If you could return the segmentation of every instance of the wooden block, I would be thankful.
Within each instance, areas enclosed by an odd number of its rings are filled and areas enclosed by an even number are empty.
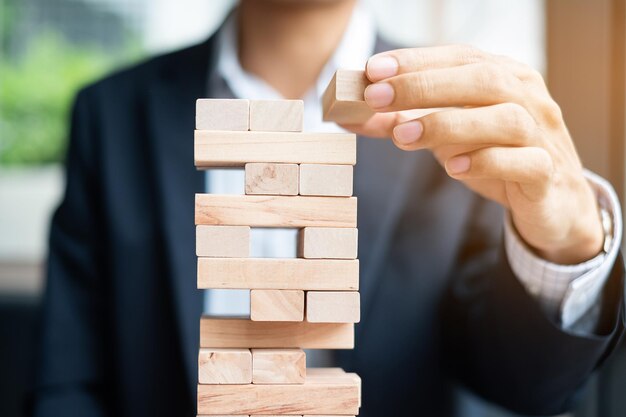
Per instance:
[[[221,257],[244,258],[249,257],[250,247],[250,226],[221,226],[199,225],[196,228],[196,255],[200,257]]]
[[[250,316],[252,321],[303,321],[304,317],[304,291],[300,290],[256,290],[252,289],[250,293]]]
[[[297,195],[299,184],[299,166],[295,164],[254,163],[245,164],[245,194],[276,195]]]
[[[298,256],[309,259],[357,259],[358,235],[358,230],[355,228],[329,228],[307,227],[300,230],[299,235]]]
[[[300,349],[252,349],[252,361],[253,367],[252,384],[304,384],[306,376],[306,355],[304,351]]]
[[[339,164],[356,165],[356,135],[347,133],[311,133],[289,132],[244,132],[196,130],[194,147],[195,163],[196,167],[241,166],[253,162]]]
[[[303,116],[304,106],[302,100],[250,100],[250,131],[260,131],[301,132],[303,128]]]
[[[360,294],[357,292],[325,292],[307,291],[306,316],[306,321],[313,323],[358,323],[360,320]]]
[[[248,384],[252,382],[252,355],[250,349],[201,348],[199,351],[198,367],[199,375],[198,379],[200,384]]]
[[[270,385],[253,384],[236,386],[232,385],[198,385],[198,414],[219,413],[225,414],[278,415],[310,415],[314,413],[321,415],[357,415],[360,401],[360,383],[356,374],[345,374],[332,377],[314,376],[307,376],[305,384],[292,384]]]
[[[323,121],[333,121],[342,124],[358,124],[363,123],[369,119],[374,113],[365,102],[364,97],[364,91],[370,81],[366,78],[364,71],[342,70],[338,70],[329,84],[322,97],[323,115]]]
[[[227,258],[198,258],[197,281],[198,289],[267,289],[290,290],[355,291],[359,289],[359,260],[351,260],[283,259],[279,258],[249,258],[245,259]]]
[[[245,225],[253,227],[307,227],[311,226],[326,227],[356,227],[357,215],[357,201],[356,197],[344,198],[292,196],[223,195],[210,194],[196,194],[195,201],[195,223],[209,225]]]
[[[205,316],[200,319],[200,347],[238,348],[290,348],[313,349],[352,349],[354,345],[354,325],[349,323],[320,323],[298,322],[257,322],[246,319],[228,318],[218,318]]]
[[[361,392],[361,378],[357,374],[351,373],[346,373],[342,368],[336,367],[329,367],[325,368],[307,368],[307,377],[315,378],[315,380],[322,381],[326,379],[333,380],[339,375],[355,382],[359,387],[359,392]],[[359,394],[359,407],[361,407],[361,397]]]
[[[243,99],[198,99],[196,102],[196,129],[201,130],[247,131],[249,128],[249,108],[250,104],[249,100]]]
[[[348,197],[353,194],[353,167],[348,165],[330,165],[308,164],[300,164],[299,193],[302,195],[327,196],[333,196]]]

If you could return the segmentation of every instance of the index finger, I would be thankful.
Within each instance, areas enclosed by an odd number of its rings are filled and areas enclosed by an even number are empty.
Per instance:
[[[443,46],[399,49],[385,52],[372,56],[368,61],[366,65],[366,75],[370,81],[375,82],[397,75],[423,70],[447,68],[471,64],[486,61],[491,59],[490,55],[476,48],[465,45],[449,45]]]

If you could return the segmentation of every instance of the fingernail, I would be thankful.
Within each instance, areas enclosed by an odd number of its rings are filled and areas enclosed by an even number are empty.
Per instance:
[[[463,173],[470,169],[470,158],[465,155],[454,157],[448,160],[446,164],[447,169],[450,174],[455,175]]]
[[[381,108],[389,105],[393,102],[394,98],[394,92],[393,88],[390,84],[386,83],[377,83],[369,85],[365,90],[364,95],[365,100],[370,107],[374,109]]]
[[[397,75],[398,71],[398,63],[396,59],[390,56],[380,55],[382,56],[375,56],[369,59],[366,66],[368,78],[373,81],[375,81],[383,79]]]
[[[402,144],[407,145],[412,143],[418,140],[421,136],[423,132],[423,126],[421,122],[417,121],[411,121],[396,126],[393,130],[393,135],[396,141]]]

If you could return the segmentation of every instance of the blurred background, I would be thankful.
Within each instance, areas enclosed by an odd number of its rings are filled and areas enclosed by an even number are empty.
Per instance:
[[[153,55],[204,40],[218,26],[235,2],[229,0],[0,0],[0,417],[22,416],[20,408],[34,369],[35,319],[44,282],[42,274],[49,218],[60,198],[64,183],[62,164],[66,145],[69,108],[77,89],[111,71]],[[561,105],[582,157],[588,167],[611,180],[622,198],[624,194],[625,86],[626,0],[395,0],[392,8],[386,0],[367,0],[367,4],[373,9],[382,35],[395,43],[411,46],[460,42],[474,45],[491,52],[509,55],[540,70],[546,77],[553,95]],[[576,416],[626,416],[626,403],[619,390],[626,385],[626,358],[622,351],[589,386]],[[461,393],[463,416],[501,417],[510,415],[481,402],[467,393]]]

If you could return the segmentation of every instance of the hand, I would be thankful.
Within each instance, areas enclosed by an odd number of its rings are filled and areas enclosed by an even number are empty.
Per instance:
[[[362,125],[343,126],[357,133],[375,137],[392,137],[397,147],[408,151],[427,149],[432,151],[451,177],[461,181],[474,191],[501,204],[509,210],[518,233],[543,259],[562,264],[579,263],[592,258],[600,252],[603,242],[603,232],[594,193],[583,175],[583,169],[559,107],[552,99],[540,74],[527,66],[508,58],[489,54],[466,45],[396,50],[373,56],[367,63],[366,74],[372,83],[365,91],[365,99],[369,106],[378,113]],[[409,121],[402,111],[434,108],[438,110]]]

